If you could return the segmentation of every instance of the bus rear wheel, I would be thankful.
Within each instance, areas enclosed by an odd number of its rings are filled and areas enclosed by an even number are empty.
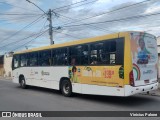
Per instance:
[[[72,86],[70,81],[68,80],[63,80],[61,84],[61,91],[64,96],[68,97],[72,96]]]
[[[26,89],[27,87],[24,77],[23,76],[20,80],[20,84],[21,88]]]

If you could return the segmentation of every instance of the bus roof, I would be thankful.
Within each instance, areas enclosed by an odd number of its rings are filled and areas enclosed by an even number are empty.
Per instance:
[[[17,52],[13,53],[15,54],[19,54],[32,52],[44,50],[48,50],[49,49],[62,47],[75,45],[87,43],[93,42],[110,39],[118,38],[119,34],[124,34],[132,32],[139,32],[137,31],[125,31],[127,32],[122,32],[110,34],[101,36],[99,36],[91,38],[84,39],[78,40],[76,40],[69,42],[59,44],[55,44],[47,46],[36,48],[31,49]]]

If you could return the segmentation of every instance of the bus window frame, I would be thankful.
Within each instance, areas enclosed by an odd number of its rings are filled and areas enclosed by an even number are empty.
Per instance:
[[[87,43],[74,45],[61,47],[57,48],[48,49],[37,51],[31,52],[20,54],[13,55],[16,56],[18,55],[20,57],[20,55],[22,55],[26,54],[28,57],[28,62],[27,66],[24,67],[46,67],[44,66],[39,65],[39,61],[40,57],[39,56],[40,52],[49,51],[51,51],[51,64],[49,65],[45,65],[48,66],[71,66],[70,62],[69,64],[70,60],[70,49],[71,47],[75,47],[80,45],[81,46],[87,46],[88,48],[88,64],[76,64],[76,66],[87,66],[85,65],[90,66],[111,66],[120,65],[124,65],[124,55],[125,47],[124,49],[125,43],[125,38],[123,37],[119,37],[121,38],[116,38],[104,40],[101,40],[94,42]],[[105,44],[105,42],[109,42],[114,40],[115,42],[116,40],[116,51],[114,52],[108,52],[107,54],[111,55],[109,54],[111,53],[115,53],[115,64],[90,64],[91,60],[91,45],[94,44],[102,42]],[[54,57],[53,54],[54,51],[58,49],[66,49],[67,51],[67,64],[65,65],[55,65],[53,62]],[[120,39],[124,40],[123,41],[123,64],[117,64],[117,61],[116,63],[117,59],[116,60],[117,56],[117,41]],[[30,54],[34,54],[32,53],[37,53],[37,64],[33,66],[30,66]],[[22,67],[20,66],[20,62],[21,62],[19,57],[18,65],[18,67]],[[109,60],[110,62],[110,59]],[[13,69],[13,66],[12,67]]]

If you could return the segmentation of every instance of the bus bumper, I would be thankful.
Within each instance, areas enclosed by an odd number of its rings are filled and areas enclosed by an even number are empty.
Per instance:
[[[138,86],[134,87],[129,85],[125,85],[125,90],[124,93],[125,91],[125,96],[130,96],[135,94],[147,92],[155,90],[159,89],[158,88],[158,82],[155,83],[143,86]]]

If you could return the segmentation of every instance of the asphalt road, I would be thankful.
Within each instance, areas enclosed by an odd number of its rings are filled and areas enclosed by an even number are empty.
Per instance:
[[[74,97],[70,97],[70,98],[62,96],[60,92],[55,90],[46,89],[37,87],[29,87],[29,89],[21,89],[18,84],[14,84],[9,80],[0,80],[0,111],[147,111],[160,111],[160,97],[157,96],[139,95],[128,97],[121,97],[101,96],[85,95],[75,94]],[[85,118],[68,118],[69,120],[74,119],[80,120]],[[133,118],[125,118],[127,120],[133,120]],[[89,119],[95,119],[97,120],[97,118],[86,118]],[[124,118],[118,118],[120,120],[124,120]],[[154,118],[155,120],[159,120],[159,118]],[[149,120],[152,118],[146,118],[145,119]],[[63,118],[55,118],[59,120]],[[106,118],[102,118],[100,119],[105,119],[106,120]],[[110,119],[114,119],[116,118],[112,118]],[[144,119],[144,118],[140,118],[140,119]],[[2,119],[1,117],[0,120]]]

